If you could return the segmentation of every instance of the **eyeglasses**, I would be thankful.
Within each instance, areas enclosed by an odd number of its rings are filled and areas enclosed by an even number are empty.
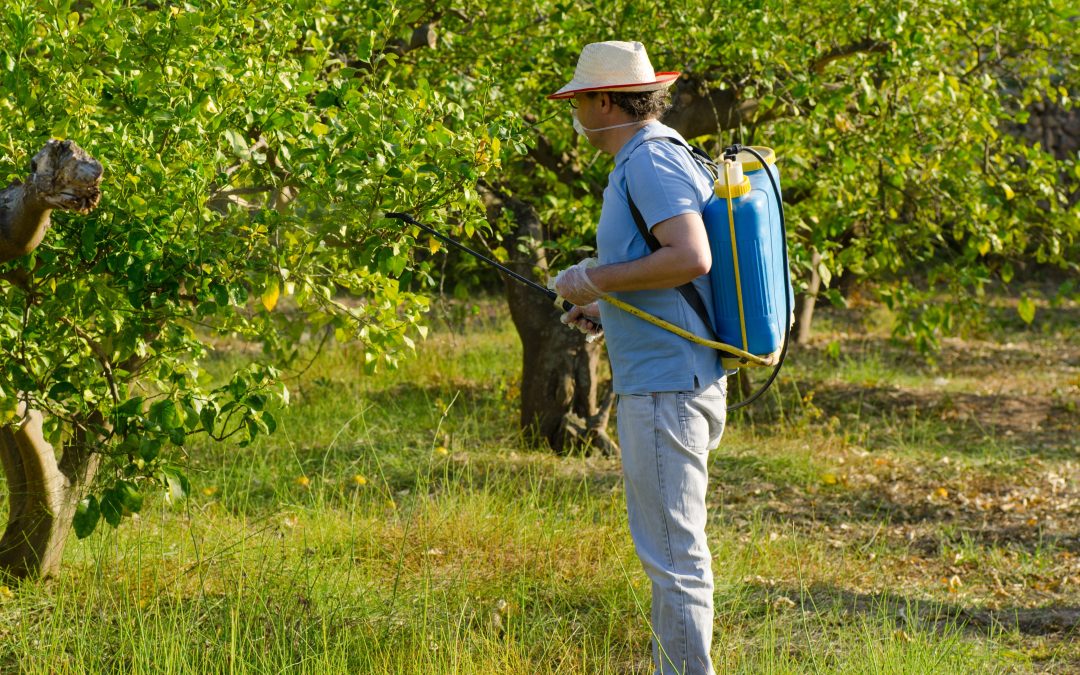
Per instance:
[[[581,92],[567,99],[566,99],[572,109],[579,109],[579,99],[593,98],[598,95],[598,92]]]

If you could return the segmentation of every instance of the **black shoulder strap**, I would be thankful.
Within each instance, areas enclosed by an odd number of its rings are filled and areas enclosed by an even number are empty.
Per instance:
[[[691,282],[675,288],[711,331],[712,327],[703,299],[695,286]],[[627,197],[629,206],[636,225],[640,233],[650,250],[654,252],[661,248],[661,244],[649,230],[641,213],[632,199],[627,184]],[[713,161],[704,152],[687,145],[685,147],[694,155],[700,154],[709,162]],[[676,139],[666,138],[658,138],[654,140],[665,140],[682,146]],[[698,161],[704,163],[697,157],[693,158]]]

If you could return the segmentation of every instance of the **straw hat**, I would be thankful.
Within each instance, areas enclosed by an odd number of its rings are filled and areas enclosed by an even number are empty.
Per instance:
[[[580,54],[573,79],[569,83],[546,98],[553,99],[567,99],[580,92],[601,91],[646,92],[665,88],[673,83],[679,76],[680,72],[654,72],[643,44],[638,42],[608,41],[587,44]]]

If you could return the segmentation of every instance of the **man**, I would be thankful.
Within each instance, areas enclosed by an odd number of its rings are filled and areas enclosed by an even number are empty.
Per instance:
[[[713,264],[701,213],[712,194],[712,176],[694,160],[677,132],[657,121],[666,108],[667,89],[680,73],[655,73],[642,44],[635,42],[602,42],[587,45],[580,55],[573,80],[548,98],[570,100],[575,129],[595,147],[615,157],[597,229],[598,264],[590,259],[558,273],[555,291],[577,306],[562,318],[587,333],[597,331],[590,319],[599,316],[607,338],[615,391],[618,395],[617,418],[630,527],[638,556],[652,582],[653,656],[656,674],[713,674],[710,652],[713,623],[713,577],[705,533],[708,450],[718,444],[725,424],[726,382],[718,351],[693,343],[598,300],[601,293],[610,295],[699,335],[710,338],[711,330],[675,288],[692,281],[711,313],[706,274]],[[640,233],[631,210],[630,197],[660,247],[653,253]]]

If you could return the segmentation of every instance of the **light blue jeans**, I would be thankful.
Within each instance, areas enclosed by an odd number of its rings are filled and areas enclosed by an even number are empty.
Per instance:
[[[652,584],[652,648],[656,675],[713,675],[710,653],[713,629],[713,582],[711,558],[705,536],[708,453],[720,442],[726,419],[726,377],[695,391],[619,396],[617,415],[629,524],[636,551]]]

